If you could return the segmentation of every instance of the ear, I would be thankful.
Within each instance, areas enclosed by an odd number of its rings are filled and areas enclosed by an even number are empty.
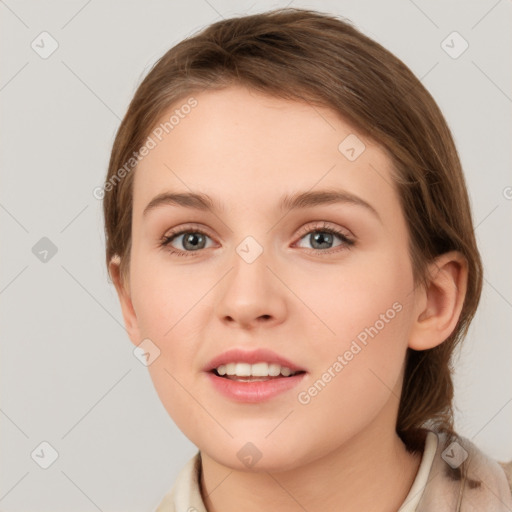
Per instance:
[[[111,260],[109,264],[109,269],[111,277],[116,289],[120,302],[126,330],[133,344],[137,346],[139,345],[142,339],[140,335],[137,318],[133,306],[131,298],[131,293],[129,287],[129,277],[124,283],[120,271],[120,258],[116,255]]]
[[[463,305],[467,287],[468,269],[466,260],[460,252],[452,251],[436,258],[428,267],[429,283],[427,287],[421,286],[415,290],[415,310],[414,323],[412,327],[408,347],[417,350],[424,350],[432,348],[444,342],[452,333],[459,319]]]

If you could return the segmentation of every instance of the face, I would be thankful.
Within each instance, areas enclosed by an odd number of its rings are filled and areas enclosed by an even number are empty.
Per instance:
[[[408,249],[408,231],[391,176],[391,162],[386,153],[328,109],[275,98],[237,87],[193,95],[198,104],[168,132],[139,164],[135,173],[129,286],[130,308],[123,309],[134,345],[148,338],[161,352],[148,368],[160,399],[177,426],[198,448],[223,465],[243,469],[239,450],[262,454],[258,469],[292,468],[315,460],[366,431],[378,428],[394,429],[404,361],[414,311],[412,267]],[[233,348],[248,352],[265,348],[294,363],[303,372],[289,384],[279,393],[254,399],[224,395],[213,380],[233,381],[204,371],[211,359]],[[145,208],[158,196],[165,193],[209,195],[214,205],[211,210],[197,207],[191,202],[166,200]],[[335,192],[330,201],[320,191]],[[305,193],[302,202],[293,200]],[[168,121],[171,111],[161,118]]]

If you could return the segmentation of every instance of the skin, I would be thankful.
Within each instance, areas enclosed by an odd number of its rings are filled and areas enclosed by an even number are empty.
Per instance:
[[[136,346],[149,337],[162,353],[148,368],[159,397],[172,419],[202,454],[201,491],[208,511],[304,510],[343,511],[395,511],[402,504],[416,476],[422,454],[409,454],[395,431],[406,348],[428,349],[444,341],[455,327],[464,298],[467,275],[465,262],[458,253],[447,253],[431,264],[431,286],[415,286],[408,246],[408,230],[391,177],[391,161],[383,149],[365,138],[330,109],[279,99],[234,86],[224,90],[195,94],[198,104],[139,164],[135,173],[130,274],[124,287],[115,260],[110,265],[130,339]],[[243,349],[268,348],[295,362],[308,372],[300,386],[262,403],[238,403],[221,396],[211,385],[202,369],[213,357],[236,346]],[[313,385],[366,327],[373,326],[397,301],[403,308],[308,404],[300,404],[296,395]],[[350,203],[320,205],[282,213],[276,206],[283,194],[328,188],[342,189],[363,199],[378,212]],[[160,206],[143,215],[144,208],[156,195],[165,192],[203,192],[226,205],[214,213],[173,205]],[[163,236],[190,223],[207,232],[205,248],[193,252],[178,234],[171,246],[190,255],[176,256],[159,244]],[[347,247],[336,235],[323,249],[312,238],[322,220],[355,242]],[[337,147],[350,134],[356,134],[367,147],[355,161],[349,161]],[[263,248],[263,253],[249,265],[235,249],[249,235]],[[263,454],[253,467],[244,465],[236,454],[249,441]]]

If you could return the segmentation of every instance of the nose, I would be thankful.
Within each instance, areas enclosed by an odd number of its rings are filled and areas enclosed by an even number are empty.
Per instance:
[[[215,308],[216,313],[223,323],[248,329],[252,329],[262,326],[278,325],[283,322],[287,312],[287,299],[286,288],[276,275],[277,273],[264,250],[255,260],[249,263],[250,259],[245,259],[237,253],[232,260],[232,267],[219,287]]]

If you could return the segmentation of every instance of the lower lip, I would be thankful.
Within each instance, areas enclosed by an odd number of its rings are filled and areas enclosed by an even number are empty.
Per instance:
[[[280,394],[293,388],[302,380],[306,373],[297,374],[293,376],[274,379],[270,379],[266,381],[242,382],[218,376],[212,372],[207,372],[208,377],[215,388],[223,395],[235,401],[254,403],[270,399]]]

